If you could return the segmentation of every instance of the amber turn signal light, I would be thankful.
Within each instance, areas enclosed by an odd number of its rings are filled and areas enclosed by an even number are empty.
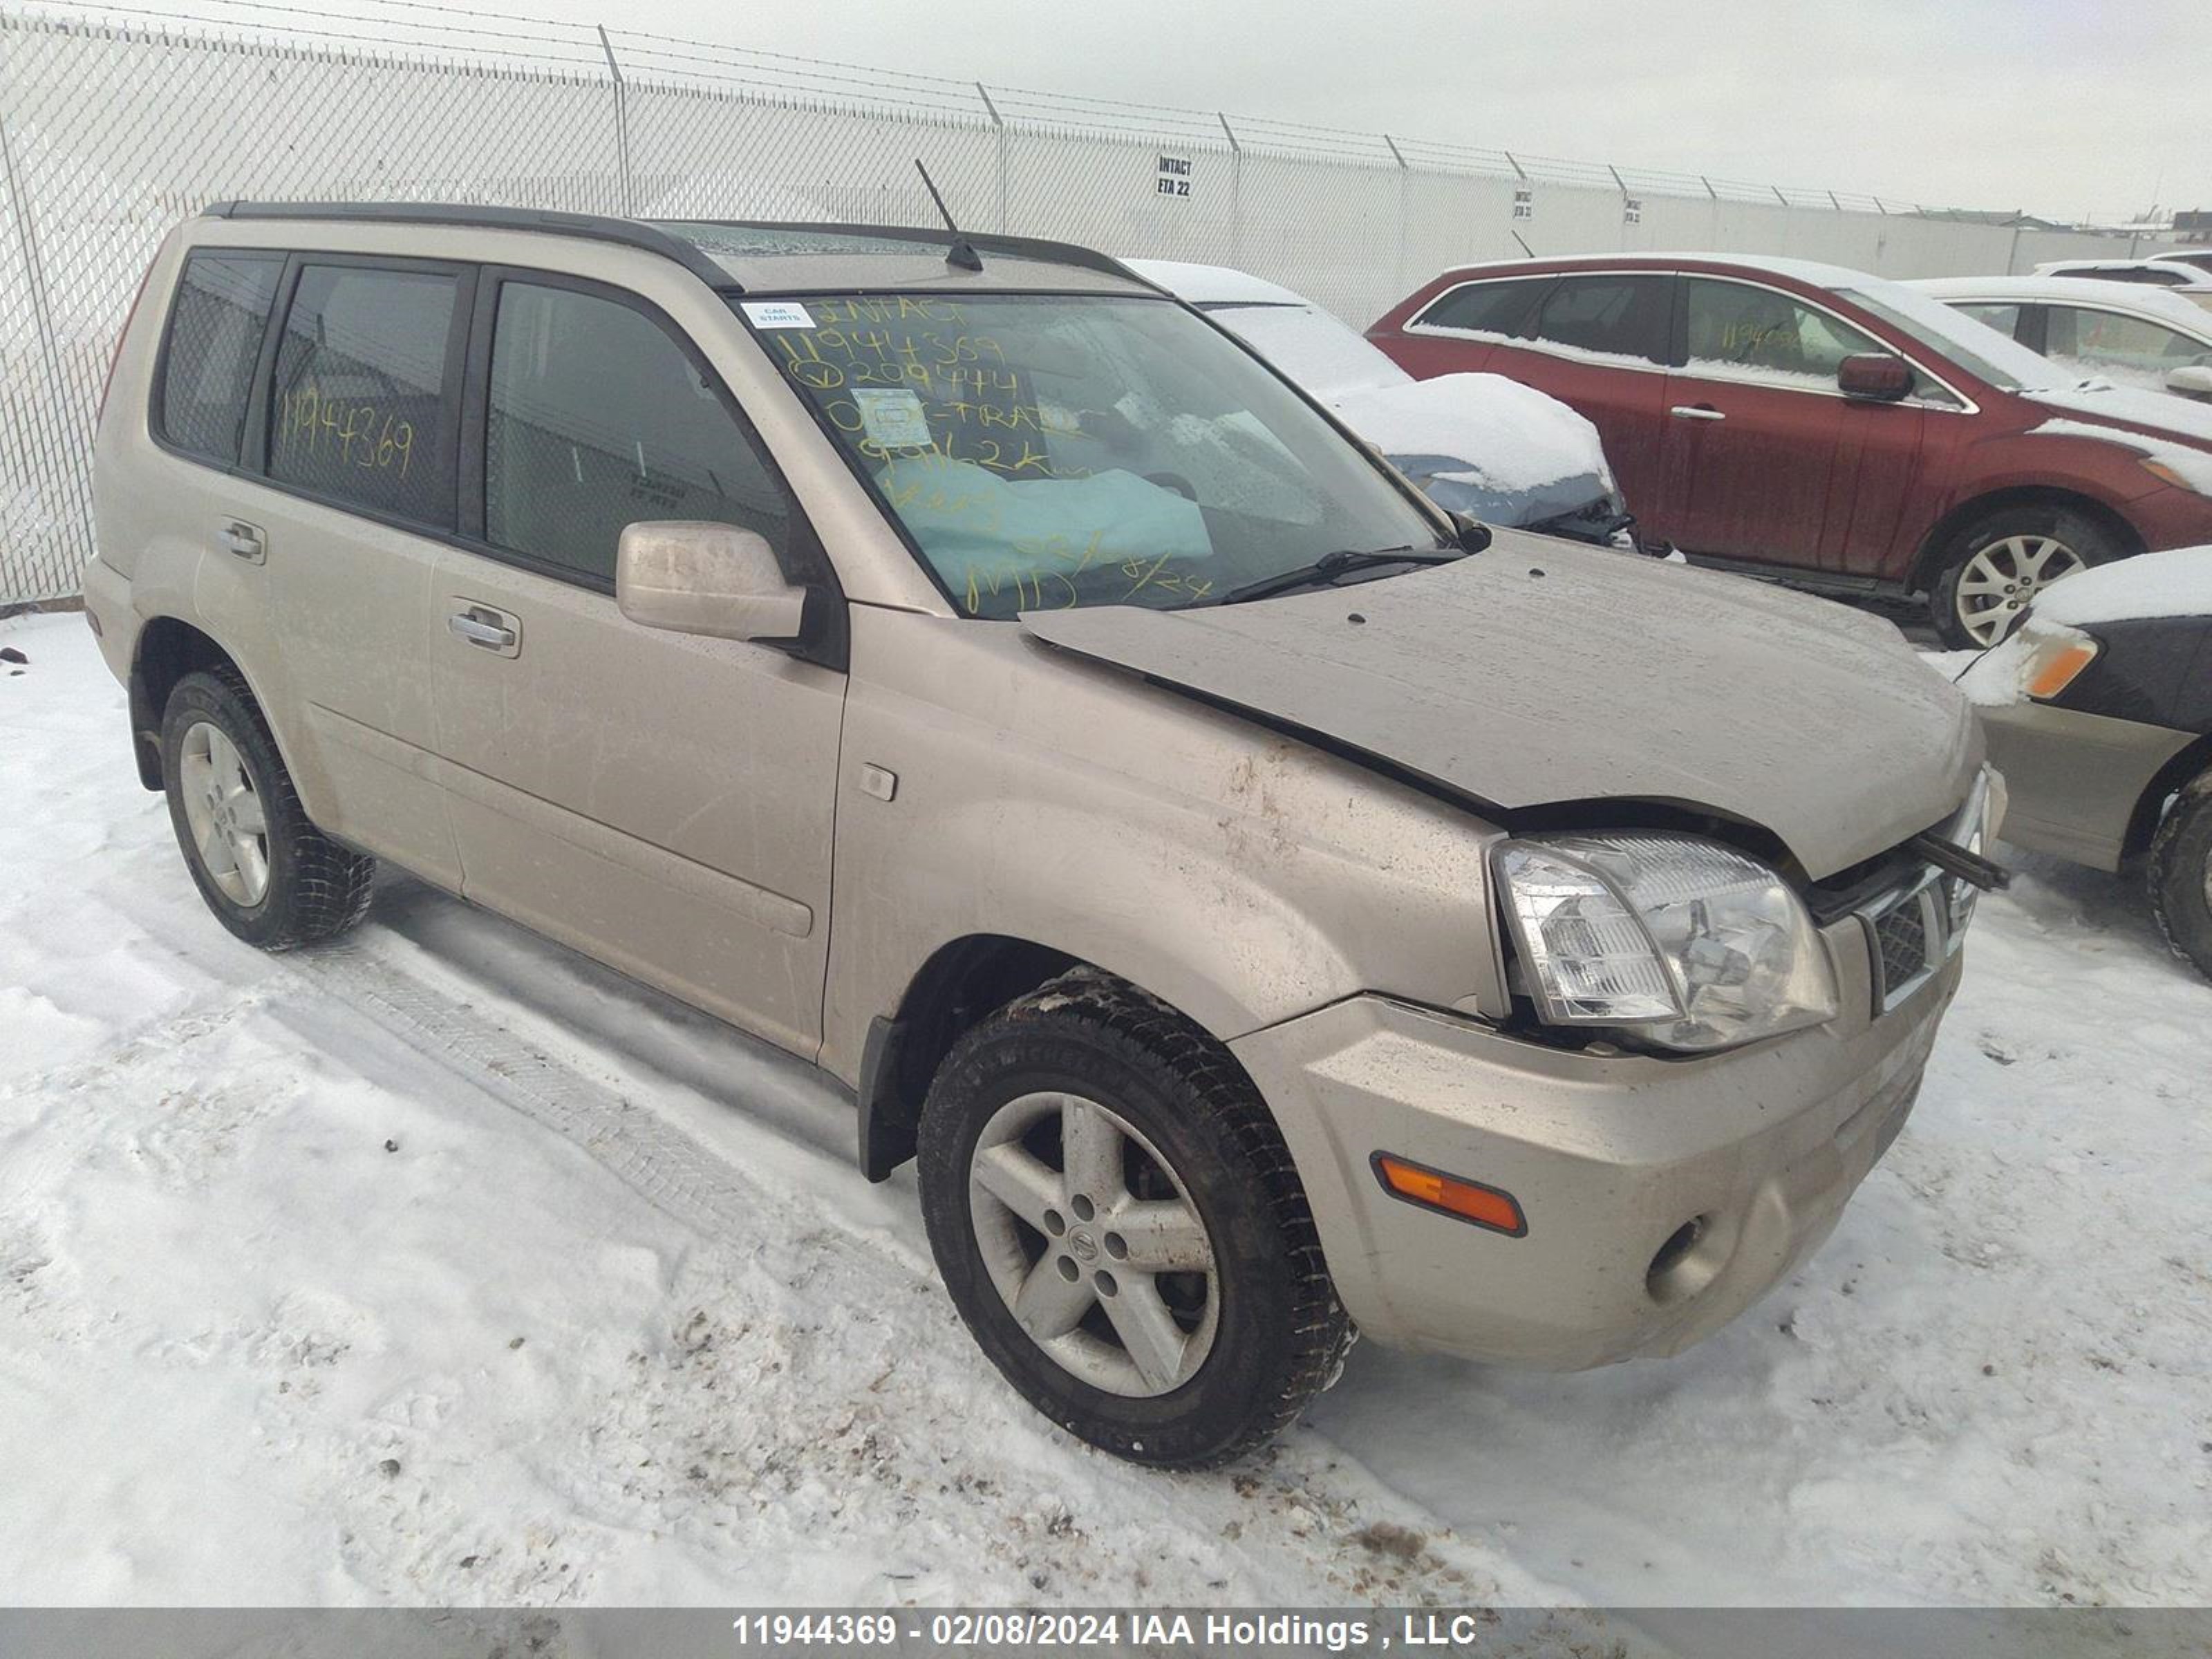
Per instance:
[[[1371,1158],[1371,1164],[1383,1188],[1400,1200],[1516,1237],[1524,1237],[1528,1231],[1526,1218],[1516,1200],[1502,1189],[1438,1171],[1389,1153],[1376,1152]]]
[[[2060,649],[2039,665],[2027,685],[2030,696],[2039,700],[2049,699],[2064,690],[2097,655],[2097,648],[2092,644],[2075,644]]]

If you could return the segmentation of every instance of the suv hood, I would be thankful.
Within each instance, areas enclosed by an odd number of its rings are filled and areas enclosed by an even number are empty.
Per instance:
[[[1639,800],[1700,810],[1771,831],[1816,880],[1886,851],[1957,809],[1981,760],[1981,738],[1963,696],[1917,659],[1893,625],[1833,604],[1730,576],[1504,530],[1486,550],[1446,566],[1261,603],[1166,611],[1118,606],[1023,613],[1020,623],[1036,639],[1385,761],[1502,813],[1570,803]]]

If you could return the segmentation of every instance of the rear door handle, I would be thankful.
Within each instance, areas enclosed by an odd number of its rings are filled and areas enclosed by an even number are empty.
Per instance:
[[[469,645],[503,657],[514,658],[520,653],[520,623],[516,617],[490,606],[464,601],[464,608],[448,616],[448,629],[454,636]]]
[[[240,520],[228,520],[220,525],[217,532],[218,543],[230,554],[256,564],[265,562],[265,541],[263,532],[256,526]]]
[[[1709,404],[1673,406],[1670,410],[1670,415],[1678,419],[1714,422],[1725,420],[1726,413]]]

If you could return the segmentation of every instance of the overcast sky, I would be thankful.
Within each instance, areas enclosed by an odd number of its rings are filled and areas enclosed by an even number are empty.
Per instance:
[[[2212,0],[1699,0],[1699,3],[1375,0],[1356,5],[1278,0],[1116,0],[1085,6],[1035,0],[936,0],[926,5],[844,0],[642,0],[618,12],[603,0],[470,0],[474,4],[1051,90],[1170,103],[1562,156],[1882,195],[1934,205],[2016,208],[2057,217],[2124,217],[2158,205],[2212,208]]]

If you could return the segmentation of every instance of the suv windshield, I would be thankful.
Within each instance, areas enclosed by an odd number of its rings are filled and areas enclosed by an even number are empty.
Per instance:
[[[1231,591],[1340,552],[1443,546],[1437,525],[1297,393],[1209,325],[1172,302],[1143,297],[821,295],[775,301],[733,301],[963,615],[1006,618],[1022,610],[1124,604],[1164,609],[1216,602]]]

